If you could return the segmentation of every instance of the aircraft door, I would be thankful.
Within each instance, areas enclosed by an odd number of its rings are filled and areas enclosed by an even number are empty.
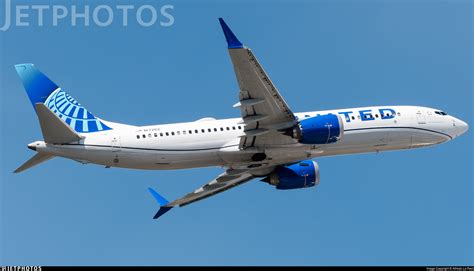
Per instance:
[[[121,150],[121,144],[120,137],[118,134],[114,133],[111,136],[111,140],[112,154],[113,164],[115,165],[119,164],[120,160],[119,159],[119,154]]]
[[[426,117],[424,113],[420,109],[416,114],[417,123],[420,124],[426,124]]]
[[[113,134],[112,136],[111,143],[112,150],[113,152],[117,152],[121,151],[121,147],[120,138],[117,134]]]

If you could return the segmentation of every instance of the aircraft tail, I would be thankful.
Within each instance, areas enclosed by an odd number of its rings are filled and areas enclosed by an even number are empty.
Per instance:
[[[17,64],[15,68],[20,78],[37,115],[45,142],[52,144],[63,144],[72,142],[76,142],[84,138],[87,133],[93,133],[112,129],[100,119],[96,117],[45,75],[35,68],[33,64]],[[39,152],[31,158],[13,172],[18,173],[44,162],[54,157],[54,155]],[[36,148],[28,146],[36,152]]]
[[[83,137],[76,132],[52,111],[42,103],[36,103],[35,107],[38,118],[45,142],[53,144],[61,144],[68,143],[81,140]],[[14,173],[19,173],[46,161],[54,157],[55,155],[39,152],[27,161],[14,171]],[[28,145],[28,149],[29,148],[36,151],[36,148],[33,143]]]
[[[111,130],[112,128],[106,125],[101,119],[97,118],[90,112],[81,105],[73,98],[41,72],[32,64],[17,64],[15,68],[22,82],[32,104],[41,122],[40,114],[42,114],[44,119],[48,119],[51,124],[58,125],[59,122],[54,120],[46,110],[47,109],[55,115],[63,123],[70,128],[68,134],[72,131],[77,134],[90,133]],[[43,134],[46,138],[45,131],[42,124]],[[44,106],[37,106],[41,104]]]

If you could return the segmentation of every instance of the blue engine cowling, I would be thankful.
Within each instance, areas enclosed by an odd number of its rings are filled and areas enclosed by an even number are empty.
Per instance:
[[[293,129],[293,137],[297,139],[300,143],[305,144],[326,144],[333,143],[341,139],[343,135],[344,129],[342,118],[338,115],[332,114],[325,115],[321,115],[305,119],[299,122],[297,126]]]
[[[278,189],[284,190],[291,189],[305,188],[314,186],[319,184],[320,179],[319,168],[318,164],[314,161],[310,160],[305,160],[297,163],[286,166],[278,166],[272,173],[262,180],[262,181],[274,186]]]

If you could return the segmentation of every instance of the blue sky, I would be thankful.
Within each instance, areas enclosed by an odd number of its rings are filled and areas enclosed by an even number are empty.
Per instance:
[[[72,26],[67,22],[53,28],[50,22],[44,26],[14,27],[0,34],[0,135],[0,169],[0,265],[391,265],[473,265],[473,172],[472,131],[446,144],[416,150],[316,159],[321,168],[321,184],[317,187],[292,191],[278,191],[265,183],[254,181],[198,203],[172,211],[157,222],[151,219],[158,207],[146,187],[154,187],[169,199],[175,199],[207,182],[220,172],[219,167],[174,171],[148,171],[110,169],[57,158],[16,176],[11,172],[33,154],[25,145],[42,138],[37,119],[13,67],[15,63],[32,62],[96,115],[107,120],[140,125],[189,121],[205,117],[225,118],[239,116],[239,111],[231,107],[237,100],[237,85],[217,17],[223,17],[242,42],[252,49],[294,112],[376,105],[418,105],[439,108],[473,125],[473,34],[472,1],[158,1],[144,1],[79,1],[78,5],[150,4],[157,6],[172,4],[173,26],[142,27],[135,23],[123,28],[118,20],[108,27]],[[71,4],[66,1],[41,0],[42,4]],[[5,19],[2,0],[0,23]],[[15,6],[29,1],[12,0]]]

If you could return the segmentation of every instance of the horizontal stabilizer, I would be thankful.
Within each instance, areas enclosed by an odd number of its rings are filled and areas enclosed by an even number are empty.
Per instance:
[[[54,155],[41,153],[37,153],[36,155],[31,158],[15,170],[14,173],[18,173],[24,171],[41,163],[45,162],[54,157]]]
[[[77,133],[74,130],[42,103],[36,103],[35,105],[36,111],[40,124],[44,139],[46,143],[60,144],[73,142],[78,141],[83,138]]]

